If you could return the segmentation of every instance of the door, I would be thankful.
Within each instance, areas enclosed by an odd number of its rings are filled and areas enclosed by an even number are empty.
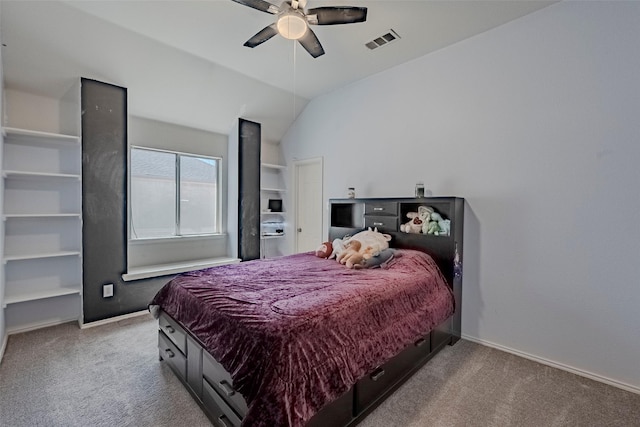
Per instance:
[[[326,240],[323,236],[323,211],[322,207],[323,197],[323,163],[322,158],[305,160],[294,162],[295,204],[295,252],[305,252],[315,250],[320,244]]]

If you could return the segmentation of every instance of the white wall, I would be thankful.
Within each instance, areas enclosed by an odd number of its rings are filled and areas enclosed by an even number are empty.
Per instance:
[[[4,121],[5,108],[4,107],[5,98],[4,91],[3,66],[2,57],[2,49],[0,49],[0,122]],[[0,312],[0,362],[1,362],[4,352],[7,340],[5,324],[4,308]],[[0,307],[4,307],[4,291],[5,287],[4,278],[4,262],[0,266]],[[0,183],[0,212],[4,212],[4,179]],[[4,138],[3,134],[0,132],[0,165],[3,165]],[[4,240],[2,239],[0,246],[0,259],[4,258]],[[4,236],[4,220],[0,224],[0,236]],[[0,37],[0,47],[2,44],[1,35]],[[0,5],[0,17],[1,15],[1,3]]]
[[[348,186],[355,186],[358,197],[412,196],[415,182],[422,179],[435,194],[466,197],[463,335],[533,356],[640,391],[640,311],[640,287],[640,228],[638,224],[640,163],[640,57],[637,43],[640,38],[640,2],[561,2],[498,28],[311,101],[282,142],[287,164],[297,159],[325,156],[325,196],[344,197]]]
[[[6,89],[5,93],[6,111],[3,126],[32,130],[56,133],[61,133],[60,112],[60,101],[52,98],[36,95],[22,91]]]

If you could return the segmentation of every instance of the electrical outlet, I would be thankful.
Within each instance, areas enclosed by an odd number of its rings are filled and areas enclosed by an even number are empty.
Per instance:
[[[114,285],[110,283],[111,284],[104,284],[103,287],[103,298],[113,297],[114,291]]]

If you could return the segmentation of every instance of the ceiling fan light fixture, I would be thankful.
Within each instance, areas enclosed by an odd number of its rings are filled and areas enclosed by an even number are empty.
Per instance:
[[[298,13],[287,13],[280,16],[277,21],[277,29],[280,35],[287,39],[296,40],[302,38],[307,31],[308,27],[306,19]]]

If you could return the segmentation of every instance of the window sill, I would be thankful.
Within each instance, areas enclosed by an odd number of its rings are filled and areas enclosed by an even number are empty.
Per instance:
[[[197,270],[222,265],[239,263],[241,259],[235,258],[210,258],[172,263],[152,265],[140,267],[130,268],[127,273],[122,275],[123,281],[133,281],[142,279],[176,274],[184,272]]]
[[[192,235],[176,236],[158,238],[149,238],[129,239],[128,243],[131,245],[139,245],[169,242],[196,240],[219,239],[226,238],[227,234],[225,233],[218,233],[214,234]]]

